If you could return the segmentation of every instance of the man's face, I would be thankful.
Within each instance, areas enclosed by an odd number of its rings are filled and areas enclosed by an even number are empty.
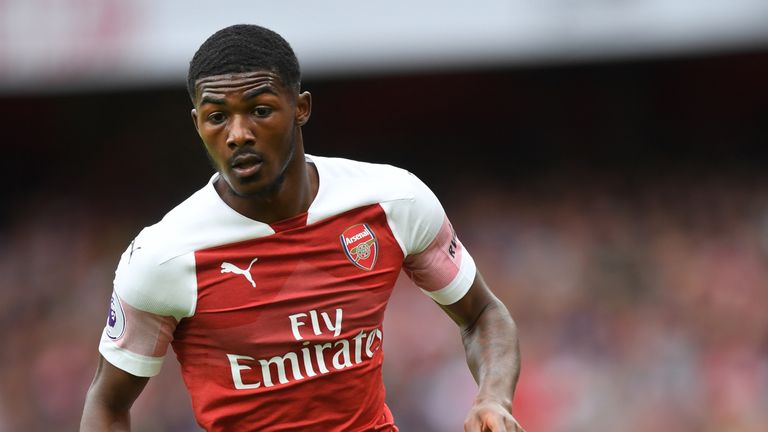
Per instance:
[[[192,111],[192,118],[214,166],[234,194],[243,197],[268,194],[277,190],[294,155],[299,127],[308,120],[310,109],[309,93],[298,95],[296,91],[282,83],[278,75],[269,71],[252,72],[221,75],[202,78],[196,82],[195,107]]]

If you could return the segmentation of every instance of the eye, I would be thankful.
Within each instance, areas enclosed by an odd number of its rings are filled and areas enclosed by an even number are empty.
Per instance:
[[[257,117],[266,117],[270,115],[273,111],[273,109],[269,107],[263,106],[259,106],[254,109],[253,112]]]
[[[223,123],[226,119],[226,117],[224,113],[220,112],[213,112],[207,116],[207,120],[212,123],[217,124]]]

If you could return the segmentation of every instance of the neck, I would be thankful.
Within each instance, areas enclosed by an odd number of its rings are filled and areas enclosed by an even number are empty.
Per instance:
[[[237,212],[251,219],[266,223],[273,223],[296,216],[308,210],[317,193],[319,182],[318,174],[314,164],[306,162],[302,146],[298,145],[294,156],[285,171],[283,181],[261,194],[248,196],[239,196],[234,194],[224,180],[220,177],[215,181],[214,186],[223,201]]]

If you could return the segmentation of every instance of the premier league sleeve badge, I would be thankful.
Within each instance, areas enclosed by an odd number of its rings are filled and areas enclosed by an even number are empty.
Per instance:
[[[113,292],[111,297],[110,306],[107,319],[106,328],[106,333],[109,338],[113,340],[119,339],[125,333],[125,315],[118,296]]]

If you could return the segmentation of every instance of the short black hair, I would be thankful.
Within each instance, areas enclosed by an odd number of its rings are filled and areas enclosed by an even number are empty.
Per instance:
[[[289,43],[282,36],[271,30],[257,25],[247,24],[238,24],[221,29],[210,36],[199,48],[190,61],[187,79],[187,87],[190,97],[194,104],[195,92],[195,83],[200,78],[217,75],[268,70],[277,74],[286,86],[299,89],[301,76],[299,64],[295,54]]]

